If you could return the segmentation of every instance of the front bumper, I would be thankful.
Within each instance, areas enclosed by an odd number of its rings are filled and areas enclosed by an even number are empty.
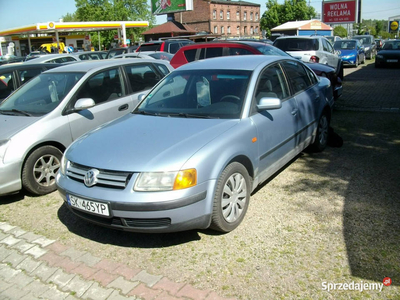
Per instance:
[[[22,163],[19,161],[18,161],[8,164],[2,164],[0,161],[0,196],[17,192],[22,189],[21,177],[20,176]]]
[[[57,188],[67,208],[79,217],[88,221],[102,226],[126,231],[139,232],[150,232],[154,233],[163,232],[171,232],[184,231],[192,229],[205,229],[209,227],[211,220],[214,187],[216,182],[210,181],[185,190],[162,192],[134,192],[129,185],[124,190],[113,190],[102,187],[97,187],[87,188],[81,183],[70,179],[58,173],[57,178]],[[108,217],[97,215],[81,210],[77,209],[70,204],[67,196],[70,194],[83,199],[104,203],[109,206],[110,216]]]

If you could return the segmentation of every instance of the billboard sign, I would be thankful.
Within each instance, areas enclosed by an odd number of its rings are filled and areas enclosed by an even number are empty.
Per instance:
[[[171,13],[182,12],[190,10],[193,10],[193,0],[151,0],[152,12],[155,15],[161,15]]]
[[[399,30],[399,21],[392,20],[394,21],[390,21],[389,24],[389,32],[392,33],[397,33]]]
[[[322,21],[325,23],[356,23],[357,9],[356,0],[349,0],[347,1],[323,1],[322,13],[323,13]]]

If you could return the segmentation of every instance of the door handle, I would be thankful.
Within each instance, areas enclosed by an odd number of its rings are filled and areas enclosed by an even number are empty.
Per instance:
[[[296,115],[298,111],[298,109],[296,108],[294,109],[293,109],[291,113],[292,115]]]
[[[126,110],[130,107],[129,106],[128,104],[123,104],[125,105],[121,105],[118,109],[118,111],[121,111]]]

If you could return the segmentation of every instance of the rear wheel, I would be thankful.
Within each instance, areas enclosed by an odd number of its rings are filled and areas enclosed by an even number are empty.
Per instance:
[[[241,164],[237,162],[233,162],[226,167],[218,180],[216,191],[214,197],[214,202],[212,218],[212,222],[210,228],[225,233],[232,231],[241,223],[246,213],[249,204],[251,188],[251,180],[246,168]]]
[[[40,148],[39,148],[32,152],[27,159],[23,167],[22,176],[22,183],[24,188],[28,191],[34,194],[39,195],[47,194],[56,190],[55,178],[60,166],[62,156],[62,152],[54,146],[45,146]]]
[[[357,55],[355,65],[356,69],[357,68],[359,64],[359,58]]]
[[[329,132],[329,119],[327,114],[325,110],[321,116],[319,120],[318,125],[316,136],[314,143],[311,145],[311,149],[316,152],[320,152],[324,150],[326,147],[328,142]]]

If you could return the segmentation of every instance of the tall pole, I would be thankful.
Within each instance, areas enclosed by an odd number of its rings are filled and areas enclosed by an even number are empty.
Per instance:
[[[361,23],[362,22],[361,15],[361,8],[362,0],[358,0],[358,23]]]

